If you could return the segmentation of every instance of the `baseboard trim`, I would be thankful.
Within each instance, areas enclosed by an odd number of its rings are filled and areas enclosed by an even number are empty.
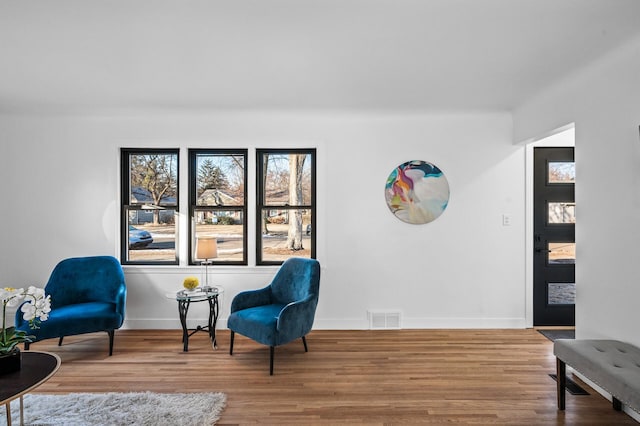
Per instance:
[[[409,329],[518,329],[527,328],[525,318],[408,318],[404,317],[402,321],[402,329]],[[319,330],[367,330],[371,328],[367,318],[357,319],[322,319],[316,318],[313,328]],[[181,327],[177,314],[175,319],[126,319],[123,328],[128,329],[180,329]],[[188,326],[192,328],[207,323],[208,319],[204,318],[188,318]],[[217,323],[217,329],[226,329],[227,318],[220,318]]]

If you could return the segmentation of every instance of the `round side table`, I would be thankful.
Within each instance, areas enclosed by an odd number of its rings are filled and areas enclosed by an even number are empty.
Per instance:
[[[10,402],[16,398],[20,398],[20,424],[24,425],[24,418],[23,395],[31,391],[39,386],[53,376],[58,369],[61,363],[59,356],[53,353],[33,351],[22,351],[22,362],[20,370],[0,376],[0,405],[4,404],[6,408],[7,425],[11,426],[11,419]]]
[[[193,291],[182,290],[172,293],[167,293],[165,297],[177,300],[180,320],[183,332],[183,351],[188,352],[188,343],[189,337],[199,331],[208,331],[214,349],[217,349],[216,332],[216,327],[219,311],[219,302],[218,297],[225,291],[222,287],[205,287],[199,288]],[[209,305],[209,315],[208,324],[203,326],[199,325],[194,329],[188,329],[187,324],[187,316],[190,304],[197,302],[203,302],[207,301]]]

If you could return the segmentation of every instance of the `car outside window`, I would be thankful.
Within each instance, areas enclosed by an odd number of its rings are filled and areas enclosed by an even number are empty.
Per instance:
[[[121,149],[121,204],[122,208],[121,225],[121,264],[178,264],[176,245],[178,208],[179,204],[178,189],[179,169],[178,171],[179,149]]]

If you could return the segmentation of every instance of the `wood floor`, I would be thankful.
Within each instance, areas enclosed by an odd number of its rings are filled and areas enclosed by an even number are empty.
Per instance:
[[[313,331],[308,337],[309,352],[305,353],[301,340],[276,348],[274,377],[268,375],[268,348],[237,335],[233,355],[229,357],[229,333],[225,329],[219,332],[219,350],[213,350],[204,332],[191,337],[189,353],[182,352],[181,332],[170,330],[117,330],[113,357],[107,355],[107,333],[99,333],[65,338],[64,346],[58,347],[55,339],[34,343],[30,349],[54,352],[60,355],[63,364],[56,375],[34,393],[104,392],[111,391],[199,392],[218,391],[227,393],[227,406],[218,425],[256,424],[408,424],[503,424],[536,425],[564,424],[577,425],[615,425],[636,424],[632,418],[611,408],[610,402],[577,380],[591,394],[587,396],[567,395],[566,412],[559,412],[556,407],[555,383],[547,374],[555,372],[555,359],[552,354],[552,343],[534,329],[522,330],[445,330]]]

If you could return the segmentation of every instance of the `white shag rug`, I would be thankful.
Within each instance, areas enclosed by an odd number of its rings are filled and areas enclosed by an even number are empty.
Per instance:
[[[145,426],[211,426],[218,420],[226,404],[226,395],[222,393],[178,393],[170,394],[147,392],[134,392],[130,393],[75,393],[63,395],[50,395],[28,394],[24,396],[24,420],[26,425],[85,426],[122,426],[126,425]],[[19,417],[20,409],[18,398],[11,403],[12,424],[20,425]],[[0,409],[0,425],[6,425],[6,412],[3,405]]]

